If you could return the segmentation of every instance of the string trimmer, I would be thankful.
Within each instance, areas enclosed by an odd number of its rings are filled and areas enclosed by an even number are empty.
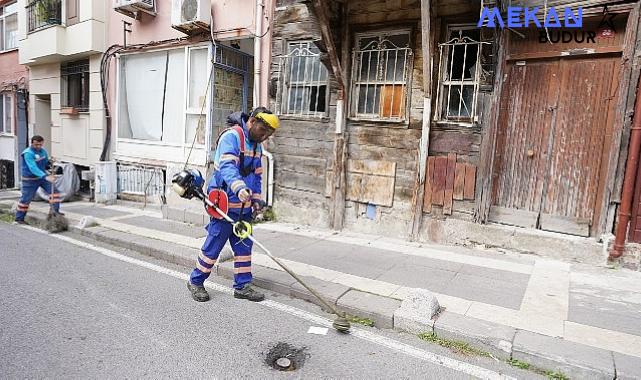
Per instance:
[[[329,310],[337,316],[332,325],[338,331],[344,333],[349,332],[351,325],[349,321],[345,318],[345,313],[340,312],[308,285],[295,273],[276,257],[263,245],[251,235],[252,229],[250,222],[240,220],[237,222],[230,218],[222,208],[226,209],[226,194],[219,190],[214,190],[206,196],[202,190],[202,186],[204,182],[201,174],[195,170],[185,170],[175,175],[172,180],[172,187],[179,196],[186,199],[191,199],[195,197],[203,201],[210,215],[215,214],[233,225],[233,233],[241,239],[249,239],[256,245],[271,259],[306,289],[316,298]]]

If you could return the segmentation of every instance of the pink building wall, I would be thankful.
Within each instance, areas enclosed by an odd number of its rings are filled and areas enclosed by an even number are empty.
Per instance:
[[[262,35],[271,28],[274,0],[264,0],[264,17],[261,31],[255,31],[255,22],[256,0],[212,0],[212,23],[214,38],[218,40],[253,38],[254,34]],[[154,17],[144,14],[140,20],[135,20],[110,9],[110,16],[108,20],[108,46],[116,44],[123,45],[123,21],[131,23],[131,33],[127,33],[127,45],[138,44],[184,37],[188,35],[171,28],[171,0],[157,1],[157,15]],[[267,89],[269,69],[271,54],[271,33],[267,33],[264,37],[260,39],[262,48],[261,55],[261,104],[266,104],[268,99]],[[115,75],[111,75],[109,84],[111,109],[115,101]]]
[[[18,49],[7,52],[0,53],[0,88],[4,88],[7,84],[16,82],[20,80],[26,86],[28,82],[28,71],[27,67],[18,63]]]
[[[4,88],[7,84],[15,82],[19,80],[23,81],[25,87],[27,86],[28,80],[28,71],[27,67],[19,64],[18,49],[9,51],[8,52],[0,53],[0,88]],[[0,6],[2,6],[15,0],[0,0]]]

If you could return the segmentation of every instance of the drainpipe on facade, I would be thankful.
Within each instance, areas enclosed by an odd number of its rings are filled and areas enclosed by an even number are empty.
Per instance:
[[[624,251],[627,231],[631,215],[632,202],[634,197],[634,189],[639,160],[639,154],[641,150],[641,97],[639,93],[641,86],[641,77],[637,87],[637,93],[633,118],[629,148],[623,186],[621,204],[619,210],[619,220],[616,229],[614,243],[609,255],[609,259],[615,259],[621,257]]]
[[[253,109],[261,105],[261,80],[262,50],[263,22],[264,4],[262,0],[256,0],[255,20],[254,43],[254,68]],[[267,158],[268,164],[267,179],[267,186],[266,203],[271,206],[273,202],[274,174],[274,168],[273,155],[263,147],[263,155]]]

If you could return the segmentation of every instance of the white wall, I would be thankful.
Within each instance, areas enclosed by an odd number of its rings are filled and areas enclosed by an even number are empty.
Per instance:
[[[14,163],[16,159],[15,154],[15,137],[7,135],[0,135],[0,159],[4,159],[14,161]]]

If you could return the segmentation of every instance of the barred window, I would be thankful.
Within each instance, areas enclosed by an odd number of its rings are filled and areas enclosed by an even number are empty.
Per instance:
[[[412,68],[412,51],[410,47],[410,35],[408,31],[360,34],[356,36],[356,47],[353,51],[351,105],[351,117],[391,121],[405,121],[408,101],[408,92],[410,75]]]
[[[78,61],[65,63],[61,65],[61,102],[62,107],[74,107],[80,112],[87,112],[89,109],[89,60]]]
[[[280,110],[281,114],[286,115],[321,117],[326,115],[329,94],[327,90],[328,72],[325,66],[321,63],[319,49],[310,41],[297,41],[288,43],[287,55],[281,57],[281,67],[284,83]]]
[[[477,121],[477,101],[482,69],[480,62],[481,47],[487,42],[480,42],[480,30],[471,24],[470,26],[462,26],[450,27],[448,31],[448,42],[439,44],[439,48],[441,60],[439,68],[439,76],[440,80],[437,97],[438,101],[438,111],[435,115],[436,120],[466,123],[472,123]]]

